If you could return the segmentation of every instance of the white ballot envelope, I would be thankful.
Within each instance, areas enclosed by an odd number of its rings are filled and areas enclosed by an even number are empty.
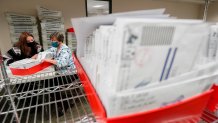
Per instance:
[[[48,51],[44,52],[40,52],[38,55],[38,56],[36,60],[41,61],[45,59],[49,59],[53,58],[53,53],[51,52],[46,52]]]
[[[199,94],[206,91],[212,87],[213,81],[217,81],[218,73],[214,73],[216,74],[203,76],[196,78],[174,83],[169,85],[152,88],[144,90],[141,90],[137,91],[137,90],[125,92],[126,91],[120,92],[118,93],[110,90],[109,86],[107,86],[107,84],[102,85],[102,89],[98,92],[100,98],[106,109],[108,118],[109,117],[121,116],[123,115],[132,114],[138,112],[144,112],[149,110],[166,106],[174,103],[179,102]]]
[[[112,52],[112,56],[115,56],[117,60],[115,60],[114,66],[115,72],[110,74],[114,74],[112,86],[117,90],[115,91],[120,91],[138,87],[142,85],[146,85],[153,82],[166,80],[166,79],[180,75],[184,73],[192,70],[200,51],[206,46],[203,45],[207,40],[209,31],[208,29],[208,25],[201,21],[191,20],[178,20],[144,19],[119,19],[115,22],[115,26],[118,28],[115,35],[114,39],[116,39],[116,49]]]

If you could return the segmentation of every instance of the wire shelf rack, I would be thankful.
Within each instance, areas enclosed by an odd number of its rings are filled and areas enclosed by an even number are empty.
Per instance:
[[[15,77],[11,78],[7,77],[7,73],[4,69],[4,65],[1,61],[0,64],[3,78],[0,82],[0,122],[3,123],[69,123],[92,123],[96,122],[93,114],[91,110],[84,91],[82,84],[75,71],[71,71],[63,72],[58,71],[43,73],[38,74],[25,77]]]
[[[205,109],[203,113],[201,118],[201,122],[199,123],[217,123],[218,121],[217,113],[216,115],[215,113],[210,111],[206,109]]]

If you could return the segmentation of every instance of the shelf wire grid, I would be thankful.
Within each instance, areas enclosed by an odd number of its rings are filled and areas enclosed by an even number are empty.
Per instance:
[[[201,117],[201,122],[199,123],[218,123],[218,117],[217,113],[213,112],[209,111],[211,110],[205,109]]]
[[[75,70],[62,71],[60,70],[53,72],[42,73],[26,77],[22,77],[8,78],[5,69],[4,65],[1,61],[0,64],[3,78],[0,82],[0,123],[92,123],[96,122],[93,114],[91,110],[88,102],[81,82],[76,74]],[[47,76],[51,76],[52,75],[54,76],[47,78]]]

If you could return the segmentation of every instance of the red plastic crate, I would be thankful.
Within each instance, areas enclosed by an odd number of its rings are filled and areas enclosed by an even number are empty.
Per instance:
[[[218,85],[213,85],[212,89],[214,90],[214,91],[210,99],[206,108],[208,108],[206,109],[212,112],[214,112],[217,108],[218,110]]]
[[[215,115],[215,111],[216,113],[218,109],[218,85],[213,85],[212,89],[214,90],[214,91],[211,96],[211,98],[210,98],[206,108],[203,113],[202,116],[202,120],[208,123],[212,123],[213,122],[218,121],[218,117]]]
[[[10,68],[11,71],[13,75],[17,75],[22,76],[35,74],[36,73],[52,65],[52,64],[47,62],[43,62],[39,64],[30,68],[26,69],[22,69]]]
[[[77,70],[79,77],[80,78],[82,83],[92,110],[95,115],[96,120],[100,123],[184,123],[182,122],[194,123],[198,122],[202,113],[206,106],[213,92],[213,90],[208,91],[204,93],[185,100],[165,107],[139,113],[122,116],[110,118],[107,118],[107,115],[103,105],[102,104],[98,96],[87,75],[82,66],[74,54],[73,56],[74,60]]]
[[[68,27],[67,32],[75,32],[74,28],[69,28]]]

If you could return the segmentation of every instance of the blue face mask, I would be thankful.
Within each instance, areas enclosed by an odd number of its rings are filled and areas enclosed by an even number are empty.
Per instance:
[[[52,47],[58,48],[57,47],[59,46],[58,42],[51,42]]]

